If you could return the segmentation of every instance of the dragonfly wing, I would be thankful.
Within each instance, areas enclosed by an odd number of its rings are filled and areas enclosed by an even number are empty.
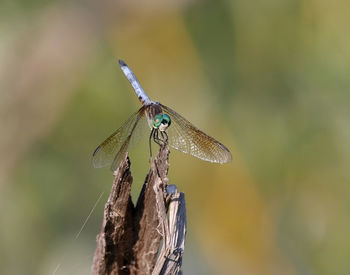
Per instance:
[[[170,146],[185,153],[189,154],[206,161],[217,163],[226,163],[231,161],[232,159],[231,153],[229,151],[225,146],[218,141],[204,133],[184,118],[168,107],[161,104],[164,113],[169,115],[171,119],[171,124],[167,130],[168,136],[168,142]]]
[[[143,106],[135,113],[117,130],[103,142],[98,146],[94,152],[92,161],[95,168],[99,168],[107,166],[113,164],[111,168],[113,170],[118,166],[121,159],[123,157],[127,150],[132,148],[140,139],[144,131],[139,130],[144,129],[146,124],[146,119],[144,114],[145,106]]]

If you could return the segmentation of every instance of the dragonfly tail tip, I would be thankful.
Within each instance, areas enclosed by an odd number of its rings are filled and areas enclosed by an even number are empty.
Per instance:
[[[121,67],[126,66],[128,65],[123,61],[124,60],[119,59],[119,63]]]

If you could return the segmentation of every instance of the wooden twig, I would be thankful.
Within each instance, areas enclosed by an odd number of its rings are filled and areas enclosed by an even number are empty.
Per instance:
[[[178,274],[180,271],[184,249],[186,230],[186,216],[185,197],[183,192],[179,193],[175,185],[171,185],[167,187],[168,196],[170,196],[169,213],[169,221],[163,220],[164,222],[163,227],[168,228],[164,231],[168,232],[164,239],[164,244],[161,250],[159,255],[158,260],[152,274]]]
[[[92,274],[179,274],[181,266],[186,232],[186,215],[184,194],[178,192],[175,185],[167,185],[168,181],[167,176],[169,166],[168,159],[169,152],[167,147],[162,145],[155,160],[151,159],[151,169],[147,176],[136,205],[133,205],[130,194],[132,181],[129,157],[125,156],[114,175],[115,177],[111,192],[104,210],[104,216],[100,232],[97,236],[97,244],[92,267]]]

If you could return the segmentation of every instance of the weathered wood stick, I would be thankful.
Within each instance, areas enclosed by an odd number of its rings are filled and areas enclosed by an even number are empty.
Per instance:
[[[133,205],[130,194],[132,181],[129,158],[127,154],[114,174],[115,178],[110,195],[104,209],[104,216],[100,232],[97,236],[97,244],[92,267],[92,274],[179,274],[183,255],[186,230],[186,214],[184,194],[178,192],[175,185],[167,185],[168,181],[167,176],[169,166],[168,159],[169,151],[166,145],[161,147],[155,160],[151,159],[151,169],[147,176],[136,205]]]

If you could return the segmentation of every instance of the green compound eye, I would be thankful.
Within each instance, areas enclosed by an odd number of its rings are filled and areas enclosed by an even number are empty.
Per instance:
[[[165,125],[170,126],[171,122],[171,120],[169,116],[170,115],[164,114],[163,113],[163,118],[161,123],[163,124],[167,124]]]
[[[161,124],[163,116],[162,114],[157,114],[154,118],[153,123],[153,127],[157,129],[158,129]]]

